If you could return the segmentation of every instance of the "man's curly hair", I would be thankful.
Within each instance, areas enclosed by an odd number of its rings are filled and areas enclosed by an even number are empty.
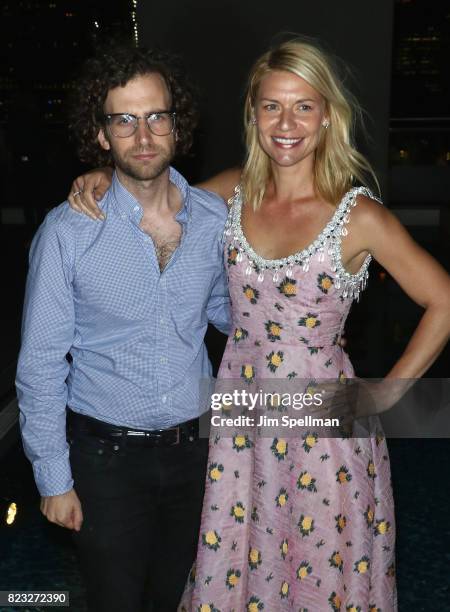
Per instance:
[[[119,86],[124,86],[131,80],[138,76],[157,73],[163,77],[172,97],[172,107],[176,113],[177,128],[176,155],[183,155],[188,152],[192,144],[194,129],[197,123],[197,108],[191,86],[188,82],[185,71],[178,57],[159,50],[123,46],[118,48],[103,49],[86,62],[80,79],[75,84],[75,88],[72,96],[69,126],[76,141],[80,160],[94,166],[112,165],[113,161],[110,152],[102,149],[97,139],[99,130],[105,127],[104,114],[104,104],[109,91]]]

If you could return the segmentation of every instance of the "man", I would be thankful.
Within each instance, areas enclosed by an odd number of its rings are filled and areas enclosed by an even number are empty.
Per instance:
[[[103,165],[111,156],[115,169],[112,186],[100,204],[107,220],[96,224],[64,203],[48,214],[32,244],[24,310],[23,337],[17,376],[21,429],[26,454],[32,463],[44,515],[52,522],[73,530],[87,584],[90,611],[136,612],[148,606],[159,612],[175,611],[196,550],[207,455],[206,441],[198,439],[198,415],[208,407],[199,405],[200,380],[211,373],[203,338],[209,321],[226,334],[229,326],[229,301],[222,259],[222,234],[227,210],[219,198],[191,186],[169,165],[175,154],[185,152],[191,143],[194,118],[192,99],[181,73],[169,58],[147,50],[124,49],[90,60],[83,80],[77,85],[78,105],[72,125],[80,142],[82,160]],[[66,407],[69,444],[66,440]]]

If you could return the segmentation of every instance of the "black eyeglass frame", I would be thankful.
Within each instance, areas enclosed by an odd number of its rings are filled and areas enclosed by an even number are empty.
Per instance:
[[[145,119],[147,124],[148,128],[153,135],[158,136],[167,136],[173,133],[175,129],[176,125],[176,117],[177,113],[173,110],[165,110],[163,111],[153,111],[143,116],[137,116],[133,114],[129,113],[115,113],[105,114],[104,117],[105,122],[109,122],[113,117],[118,117],[122,116],[131,118],[135,120],[134,128],[132,133],[127,136],[122,136],[115,134],[111,127],[109,123],[105,125],[109,128],[113,135],[119,138],[127,138],[133,136],[138,128],[138,124],[140,119]],[[172,129],[166,134],[159,134],[154,132],[151,126],[151,122],[148,121],[152,115],[170,115],[172,118]]]

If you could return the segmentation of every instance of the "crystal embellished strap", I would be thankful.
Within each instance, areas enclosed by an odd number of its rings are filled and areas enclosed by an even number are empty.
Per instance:
[[[350,216],[351,208],[357,206],[357,195],[364,195],[372,199],[377,201],[381,204],[381,200],[373,195],[371,191],[365,187],[358,187],[351,190],[352,198],[346,202],[345,213],[343,219],[344,222],[333,235],[329,247],[329,253],[332,263],[332,270],[335,274],[335,284],[336,288],[341,290],[343,297],[353,299],[359,300],[360,292],[366,288],[368,277],[368,269],[373,256],[367,255],[358,271],[354,274],[349,273],[344,267],[342,261],[342,237],[348,236],[348,231],[345,226],[350,220]]]

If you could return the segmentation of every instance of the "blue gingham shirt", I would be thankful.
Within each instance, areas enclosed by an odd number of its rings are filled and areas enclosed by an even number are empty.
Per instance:
[[[41,496],[62,494],[73,487],[66,436],[66,404],[75,411],[113,424],[148,430],[167,428],[196,417],[208,407],[199,405],[200,379],[210,377],[211,369],[203,339],[209,322],[226,334],[230,326],[229,298],[223,261],[223,231],[227,210],[222,200],[209,192],[191,187],[178,172],[171,168],[170,179],[182,193],[183,205],[176,217],[182,228],[181,243],[164,270],[160,271],[152,239],[138,227],[144,212],[138,201],[125,189],[116,176],[100,205],[107,216],[105,222],[94,222],[63,203],[48,214],[33,240],[25,298],[21,348],[16,382],[19,401],[21,430],[26,454],[32,463],[36,482]],[[71,364],[66,358],[68,352],[72,358]]]

